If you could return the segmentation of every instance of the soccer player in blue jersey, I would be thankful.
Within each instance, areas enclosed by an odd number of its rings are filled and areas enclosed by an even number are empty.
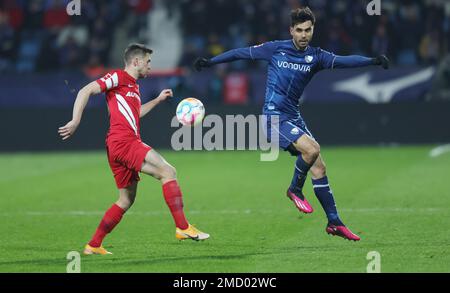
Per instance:
[[[325,212],[328,219],[326,230],[328,234],[339,236],[349,240],[359,241],[360,237],[349,230],[341,220],[338,214],[332,192],[327,178],[325,164],[320,154],[320,147],[309,130],[299,111],[299,100],[305,88],[314,75],[322,69],[350,68],[379,65],[385,69],[389,68],[389,60],[383,55],[373,58],[353,55],[349,56],[339,56],[316,47],[309,46],[314,31],[315,17],[309,7],[296,9],[291,12],[291,23],[290,32],[293,39],[278,41],[274,41],[251,47],[234,49],[209,59],[205,58],[198,58],[194,64],[195,69],[199,71],[203,68],[217,64],[241,60],[264,60],[269,62],[263,115],[267,118],[267,132],[270,141],[272,131],[276,131],[279,135],[279,146],[297,157],[292,181],[287,191],[287,195],[294,203],[298,210],[304,213],[312,213],[313,209],[306,199],[302,190],[309,171],[311,174],[314,191]]]

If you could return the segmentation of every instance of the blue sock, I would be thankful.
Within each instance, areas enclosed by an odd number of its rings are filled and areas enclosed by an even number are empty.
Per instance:
[[[326,176],[316,180],[312,179],[313,188],[315,193],[325,212],[329,223],[335,225],[343,225],[343,224],[339,217],[336,207],[333,195],[328,182],[328,178]]]
[[[297,194],[301,194],[302,196],[302,189],[306,180],[308,172],[311,167],[311,165],[310,165],[303,160],[302,155],[299,155],[296,162],[295,167],[294,173],[289,190]]]

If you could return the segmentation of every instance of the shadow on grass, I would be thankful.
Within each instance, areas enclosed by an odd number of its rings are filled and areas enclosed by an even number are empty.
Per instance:
[[[26,260],[10,261],[0,262],[0,269],[2,267],[1,266],[14,265],[53,265],[58,264],[62,265],[62,268],[66,266],[68,261],[64,258],[59,257],[61,258],[43,259]]]
[[[273,255],[289,253],[292,252],[285,249],[283,251],[277,252],[255,252],[238,254],[218,255],[179,256],[159,257],[152,258],[150,257],[142,258],[136,258],[132,259],[119,257],[117,255],[107,256],[93,255],[95,256],[81,256],[81,262],[87,264],[114,265],[149,265],[163,263],[168,264],[166,263],[197,261],[205,261],[209,260],[216,261],[237,260],[244,259],[255,256]],[[40,266],[55,265],[60,265],[64,269],[68,262],[65,258],[60,258],[25,260],[10,261],[0,262],[0,266],[25,266],[36,265]]]
[[[125,250],[121,253],[105,256],[96,255],[92,256],[81,256],[81,262],[87,265],[114,266],[152,265],[176,263],[202,261],[200,262],[210,261],[214,262],[236,260],[245,260],[252,257],[285,255],[295,253],[302,254],[320,251],[333,251],[341,249],[335,246],[325,245],[301,246],[295,245],[288,247],[280,247],[276,249],[259,247],[259,251],[244,252],[246,253],[225,254],[220,251],[231,247],[248,249],[255,246],[231,244],[210,246],[202,246],[203,251],[198,251],[200,255],[183,256],[184,253],[192,254],[196,252],[191,250],[193,246],[185,246],[188,250],[182,248],[178,242],[173,244],[165,244],[169,251],[175,249],[177,255],[153,257],[143,254],[138,258],[135,253],[132,257],[127,256],[127,251]],[[61,266],[61,269],[64,269],[68,262],[63,256],[56,258],[34,259],[9,261],[0,262],[0,272],[2,266],[10,266],[13,272],[15,267],[19,267],[22,269],[27,266],[53,266]],[[219,249],[220,250],[216,253],[210,248]],[[110,248],[113,246],[104,246]]]
[[[266,253],[249,253],[247,254],[225,255],[208,255],[185,257],[170,257],[138,259],[126,259],[113,256],[82,256],[81,263],[89,264],[112,265],[129,265],[152,264],[164,263],[194,261],[199,260],[203,261],[208,260],[221,260],[242,259],[250,256],[261,255]],[[15,271],[13,267],[18,267],[23,268],[27,266],[51,266],[60,265],[63,270],[68,262],[65,258],[48,258],[46,259],[20,260],[14,261],[8,261],[0,262],[0,271],[3,271],[1,266],[13,266],[11,271]],[[29,271],[35,271],[34,269]]]
[[[312,250],[322,250],[322,247],[311,247],[303,249],[296,247],[284,248],[276,251],[256,252],[249,252],[237,254],[208,255],[188,256],[179,256],[157,257],[143,257],[131,259],[129,258],[125,259],[121,258],[109,259],[104,258],[100,259],[95,256],[87,261],[94,263],[93,262],[103,264],[111,264],[112,262],[116,265],[154,265],[164,263],[163,264],[185,262],[192,262],[199,261],[203,263],[206,261],[218,261],[243,260],[257,256],[273,256],[287,254],[291,254],[296,252],[301,253],[306,253]],[[82,259],[86,261],[86,258]]]

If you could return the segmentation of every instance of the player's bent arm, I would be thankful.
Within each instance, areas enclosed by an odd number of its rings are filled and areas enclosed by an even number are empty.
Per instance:
[[[78,92],[77,97],[74,104],[73,115],[72,120],[75,121],[80,122],[84,110],[89,100],[90,96],[101,93],[101,88],[99,84],[95,81],[93,81],[85,86]]]
[[[171,89],[166,89],[162,91],[158,97],[146,103],[141,106],[140,115],[139,117],[141,118],[145,116],[147,114],[155,107],[160,103],[165,100],[169,97],[173,96],[173,93]]]
[[[58,132],[64,141],[65,140],[72,136],[78,127],[79,123],[80,123],[83,112],[89,100],[90,96],[101,93],[101,87],[95,80],[84,87],[78,92],[77,97],[74,104],[72,120],[65,125],[59,128]]]
[[[143,117],[150,112],[153,108],[157,106],[161,101],[158,100],[158,98],[156,98],[146,103],[141,106],[140,117],[141,118]]]

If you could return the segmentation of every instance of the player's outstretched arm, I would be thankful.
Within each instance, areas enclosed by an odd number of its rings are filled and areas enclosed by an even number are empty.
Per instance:
[[[65,140],[72,136],[78,127],[82,117],[83,112],[88,102],[91,95],[100,94],[101,90],[100,86],[95,80],[84,87],[78,92],[77,97],[74,104],[72,120],[65,125],[59,128],[58,132],[64,141]]]
[[[250,47],[240,48],[235,49],[228,51],[209,59],[202,57],[196,59],[193,65],[196,70],[200,71],[204,68],[210,67],[217,64],[226,63],[235,61],[240,60],[264,60],[269,61],[273,53],[277,46],[277,42],[268,42],[262,44]]]
[[[194,63],[194,67],[197,71],[201,71],[203,67],[204,68],[207,68],[217,64],[223,63],[227,63],[232,62],[238,60],[252,59],[249,48],[237,48],[239,49],[235,49],[225,52],[210,59],[204,58],[205,57],[197,58]]]
[[[370,58],[356,55],[349,56],[335,56],[335,57],[332,63],[332,68],[351,68],[368,66],[372,65],[376,65],[380,66],[385,69],[389,69],[389,59],[385,55],[381,55],[374,58]]]
[[[165,100],[169,97],[173,97],[173,91],[170,89],[164,89],[157,98],[154,99],[146,103],[141,106],[140,117],[141,118],[145,116],[147,114],[155,107],[160,103]]]

